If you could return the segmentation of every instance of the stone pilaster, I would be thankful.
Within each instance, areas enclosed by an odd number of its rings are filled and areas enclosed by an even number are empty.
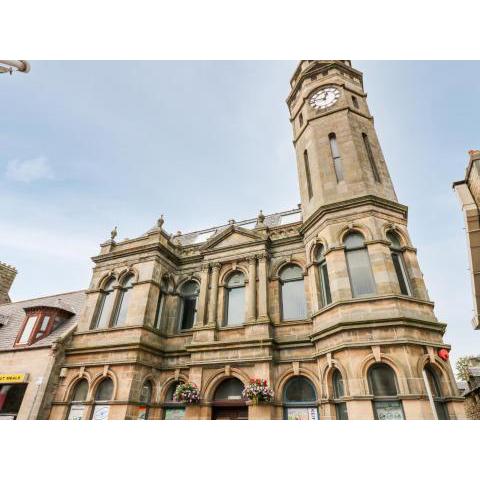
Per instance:
[[[256,319],[256,262],[256,256],[252,256],[248,258],[249,270],[248,277],[247,302],[247,322],[254,322]]]
[[[207,304],[208,284],[209,272],[209,268],[207,264],[202,266],[202,270],[200,276],[201,277],[199,298],[198,305],[197,313],[196,326],[199,327],[206,325]]]
[[[210,295],[208,307],[208,326],[215,326],[217,322],[217,314],[218,292],[219,276],[219,272],[221,265],[220,263],[214,263],[210,266],[212,267],[212,272],[210,290]]]
[[[259,280],[258,297],[258,319],[262,321],[269,321],[268,308],[268,265],[269,255],[266,253],[258,256],[259,263],[258,266],[258,276]]]

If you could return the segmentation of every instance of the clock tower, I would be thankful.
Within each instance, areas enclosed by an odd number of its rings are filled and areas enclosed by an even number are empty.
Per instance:
[[[370,114],[363,86],[363,74],[352,67],[350,61],[346,60],[304,61],[300,62],[291,80],[291,92],[287,100],[293,131],[293,140],[296,152],[304,222],[323,206],[368,196],[377,197],[393,203],[397,200],[388,170],[375,131],[373,118]]]

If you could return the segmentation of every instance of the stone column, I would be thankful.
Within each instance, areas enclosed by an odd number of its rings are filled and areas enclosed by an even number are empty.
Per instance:
[[[202,266],[200,288],[196,322],[196,326],[199,327],[206,325],[206,314],[208,287],[209,268],[207,264]]]
[[[208,315],[208,326],[216,326],[217,314],[218,292],[219,271],[221,266],[221,263],[214,263],[211,265],[212,269],[212,273],[210,291],[210,295],[208,307],[209,308]]]
[[[256,318],[256,262],[256,256],[252,256],[248,257],[249,269],[248,278],[247,303],[247,322],[255,322]]]
[[[265,253],[258,256],[259,261],[258,270],[259,283],[258,296],[258,319],[264,321],[269,320],[268,309],[268,259],[269,257],[267,253]]]

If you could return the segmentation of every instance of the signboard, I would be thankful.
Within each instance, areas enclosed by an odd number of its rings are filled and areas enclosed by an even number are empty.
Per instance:
[[[85,407],[84,405],[72,405],[69,413],[68,420],[83,420],[84,413]]]
[[[185,414],[185,409],[183,408],[167,408],[165,411],[165,420],[181,420],[184,418]]]
[[[287,420],[318,420],[318,410],[314,406],[310,408],[287,408]]]
[[[378,420],[404,420],[403,411],[400,402],[375,402],[375,408]]]
[[[14,374],[0,374],[0,384],[21,383],[25,383],[28,377],[28,374],[24,373],[18,373]]]
[[[109,411],[110,407],[109,405],[96,405],[93,413],[92,420],[108,420]]]

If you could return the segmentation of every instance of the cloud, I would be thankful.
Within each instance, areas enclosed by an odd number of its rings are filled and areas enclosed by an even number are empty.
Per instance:
[[[27,183],[39,180],[50,180],[54,179],[54,173],[46,157],[41,156],[31,159],[22,161],[15,159],[10,160],[7,164],[5,174],[6,178],[16,181]]]

